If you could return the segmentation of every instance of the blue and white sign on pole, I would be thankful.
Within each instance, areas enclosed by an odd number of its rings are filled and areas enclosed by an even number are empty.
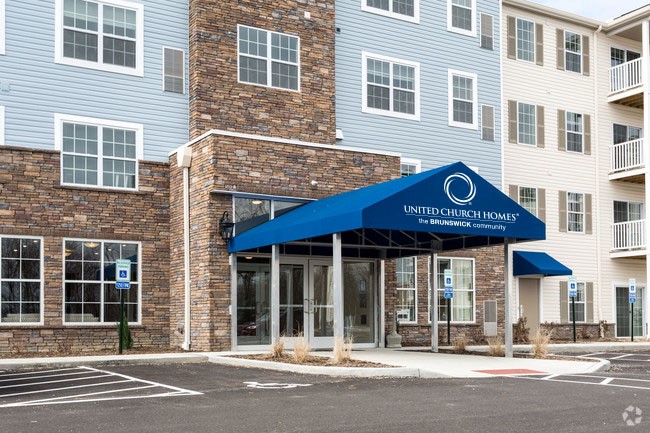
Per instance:
[[[452,271],[451,269],[448,269],[444,270],[444,298],[447,299],[453,299],[453,276]]]
[[[115,264],[116,274],[116,289],[126,290],[130,289],[131,271],[131,261],[127,259],[117,259]]]
[[[636,288],[635,279],[630,277],[629,282],[629,302],[632,304],[636,303]]]
[[[569,296],[571,298],[576,298],[577,296],[577,284],[576,277],[574,276],[569,276],[568,286]]]

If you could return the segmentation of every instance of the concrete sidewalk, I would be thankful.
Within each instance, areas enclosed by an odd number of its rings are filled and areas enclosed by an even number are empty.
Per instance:
[[[216,364],[255,368],[259,368],[307,374],[354,377],[415,377],[438,378],[482,378],[503,375],[532,374],[582,374],[607,369],[610,362],[603,360],[566,360],[515,358],[501,358],[463,354],[463,355],[427,352],[421,348],[386,349],[379,348],[353,351],[352,358],[377,363],[390,367],[379,367],[375,368],[299,365],[230,357],[230,355],[262,352],[226,352],[118,355],[0,359],[0,370],[10,370],[46,367],[56,368],[86,365],[181,363],[211,362]],[[315,352],[315,355],[330,357],[330,352]]]

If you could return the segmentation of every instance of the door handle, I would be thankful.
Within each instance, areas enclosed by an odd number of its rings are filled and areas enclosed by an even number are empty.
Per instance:
[[[309,301],[308,299],[304,299],[303,304],[303,308],[305,312],[306,313],[310,313],[309,308]]]
[[[309,302],[309,312],[312,314],[314,314],[314,303],[313,299],[310,299]]]

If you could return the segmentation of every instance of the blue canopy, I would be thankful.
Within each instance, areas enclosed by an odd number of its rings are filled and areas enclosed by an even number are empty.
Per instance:
[[[546,253],[542,252],[513,251],[513,276],[526,275],[536,275],[540,274],[546,276],[572,275],[572,270],[567,267]]]
[[[347,192],[305,204],[274,219],[237,235],[228,242],[229,253],[263,249],[275,244],[281,245],[285,254],[315,254],[314,248],[327,248],[333,233],[342,233],[344,255],[356,257],[376,257],[387,258],[425,254],[433,250],[442,251],[502,244],[507,237],[513,242],[545,239],[545,224],[465,165],[458,162],[443,167]]]

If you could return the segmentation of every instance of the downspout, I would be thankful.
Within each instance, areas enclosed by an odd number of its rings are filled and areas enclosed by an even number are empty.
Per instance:
[[[603,320],[603,313],[602,306],[603,302],[602,269],[602,254],[601,211],[601,200],[600,187],[602,179],[600,179],[600,161],[599,130],[600,126],[599,121],[599,84],[598,43],[598,37],[602,30],[602,25],[600,25],[594,34],[594,80],[595,82],[593,95],[594,103],[594,126],[592,136],[592,150],[595,154],[595,162],[596,188],[595,192],[596,198],[595,202],[596,214],[596,225],[597,229],[596,236],[598,253],[596,266],[598,295],[598,321]]]
[[[188,351],[191,349],[191,310],[190,269],[190,227],[189,170],[192,158],[191,150],[188,146],[183,146],[177,150],[177,162],[178,166],[183,168],[183,233],[184,281],[184,340],[182,344],[182,349]]]

